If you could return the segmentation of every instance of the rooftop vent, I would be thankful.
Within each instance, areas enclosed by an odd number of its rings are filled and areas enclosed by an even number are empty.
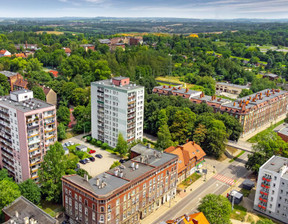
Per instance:
[[[137,163],[136,162],[135,168],[138,169],[139,168],[139,164]]]

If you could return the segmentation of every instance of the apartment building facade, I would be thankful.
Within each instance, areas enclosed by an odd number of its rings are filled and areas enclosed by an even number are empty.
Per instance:
[[[244,136],[255,131],[260,128],[264,125],[268,123],[268,124],[274,121],[278,118],[285,115],[287,113],[288,99],[288,92],[283,90],[275,89],[267,89],[257,93],[241,98],[234,102],[220,106],[220,113],[225,113],[225,112],[238,119],[241,124],[243,128],[242,136]]]
[[[258,211],[276,219],[284,223],[288,223],[288,158],[281,157],[277,156],[272,156],[266,163],[260,167],[259,172],[257,184],[256,193],[254,201],[254,209]]]
[[[100,223],[107,224],[120,224],[124,223],[139,224],[140,220],[147,216],[163,204],[171,200],[176,195],[177,169],[178,156],[167,153],[162,153],[156,150],[147,148],[139,144],[134,147],[136,151],[145,151],[145,153],[135,157],[119,166],[101,174],[89,180],[76,175],[65,176],[62,178],[63,192],[63,204],[66,213],[70,219],[70,223],[83,223],[96,224]]]
[[[217,82],[216,85],[216,92],[222,92],[238,95],[242,92],[243,89],[245,89],[249,90],[249,87],[247,86],[238,85],[229,83]]]
[[[92,131],[92,137],[107,143],[112,147],[116,146],[118,138],[118,134],[121,133],[126,141],[129,143],[135,140],[142,140],[143,134],[144,104],[144,87],[130,83],[130,79],[125,77],[116,77],[109,80],[104,80],[91,83],[91,109]]]
[[[16,182],[21,182],[30,178],[38,182],[38,170],[45,154],[51,144],[54,144],[57,140],[56,113],[56,107],[40,100],[33,98],[33,92],[29,90],[21,90],[17,91],[11,92],[9,96],[0,97],[0,167],[7,169],[10,175],[14,178]]]

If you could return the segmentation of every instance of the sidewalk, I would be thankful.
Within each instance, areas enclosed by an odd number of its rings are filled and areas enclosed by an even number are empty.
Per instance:
[[[214,169],[212,165],[208,164],[206,163],[203,167],[204,168],[206,169],[206,165],[207,164],[207,167],[208,173],[206,177],[206,181],[205,180],[205,175],[204,175],[188,187],[186,188],[186,192],[182,191],[181,192],[181,193],[176,195],[174,199],[172,199],[170,208],[169,205],[170,202],[166,202],[166,203],[156,210],[151,214],[139,222],[142,224],[149,224],[153,223],[153,221],[160,217],[163,213],[165,213],[172,208],[179,202],[194,190],[200,187],[206,182],[210,179],[214,176],[215,176],[215,173],[213,173]]]

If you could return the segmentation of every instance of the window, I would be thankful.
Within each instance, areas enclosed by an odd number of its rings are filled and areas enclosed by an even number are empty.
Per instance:
[[[120,211],[120,208],[118,206],[116,209],[116,216],[119,215]]]
[[[108,205],[108,212],[111,212],[111,205]]]
[[[68,202],[68,197],[66,195],[65,199],[65,203],[67,206]]]
[[[78,200],[78,197],[76,193],[75,194],[75,200]]]
[[[79,196],[79,202],[83,203],[82,202],[82,198],[83,197]]]
[[[75,201],[75,210],[78,210],[78,203],[79,202]]]
[[[89,208],[85,207],[85,215],[88,215],[88,209]]]
[[[95,204],[92,204],[92,209],[95,210]]]
[[[79,204],[79,212],[82,212],[82,204]]]
[[[147,188],[146,187],[146,183],[143,184],[143,189]]]
[[[119,206],[120,202],[119,198],[118,200],[117,198],[116,205],[117,206]]]
[[[126,199],[126,195],[124,195],[123,200],[125,203]]]
[[[96,217],[95,212],[92,212],[92,220],[95,221],[96,219]]]
[[[108,213],[107,220],[110,221],[111,219],[111,213]]]
[[[86,207],[88,204],[87,200],[85,198],[84,203]]]
[[[100,222],[104,222],[104,215],[100,215],[100,221],[99,219]]]
[[[104,206],[101,206],[100,208],[100,212],[104,212]]]

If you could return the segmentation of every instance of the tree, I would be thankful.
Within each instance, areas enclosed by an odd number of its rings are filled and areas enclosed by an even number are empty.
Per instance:
[[[76,106],[81,105],[87,105],[89,101],[90,93],[91,92],[85,89],[79,88],[77,88],[73,90],[71,98],[71,103]]]
[[[288,114],[286,114],[286,118],[284,120],[285,123],[288,123]]]
[[[239,99],[240,98],[253,94],[252,90],[248,89],[243,89],[239,95]]]
[[[193,139],[196,143],[200,145],[205,141],[207,133],[208,132],[205,126],[206,125],[204,125],[200,123],[197,128],[196,128],[194,132]]]
[[[273,133],[265,133],[257,138],[257,144],[253,146],[253,154],[248,155],[248,160],[246,164],[245,165],[246,168],[253,171],[254,173],[258,173],[260,167],[270,158],[274,155],[278,155],[280,156],[287,157],[288,153],[288,144],[281,139],[275,132],[271,132]]]
[[[257,224],[275,224],[272,220],[266,219],[261,219],[262,220],[258,220],[256,223]],[[252,222],[251,224],[256,224],[254,223],[256,222]]]
[[[118,139],[117,144],[115,150],[117,152],[122,156],[125,156],[127,154],[128,150],[128,145],[127,141],[126,141],[121,133],[118,134]]]
[[[1,180],[0,183],[0,211],[6,206],[11,203],[21,195],[18,185],[15,182],[5,178],[6,179]]]
[[[110,169],[112,169],[116,167],[121,165],[122,164],[118,161],[114,161],[112,165],[111,164]]]
[[[41,198],[41,194],[39,186],[32,180],[30,179],[27,180],[19,184],[19,188],[21,192],[22,197],[23,196],[32,202],[37,205],[40,203]]]
[[[156,147],[163,150],[171,146],[173,146],[174,143],[173,142],[171,139],[171,136],[168,125],[166,124],[165,124],[160,127],[158,132],[157,135],[158,139],[157,140]]]
[[[230,215],[232,211],[232,208],[230,203],[228,199],[223,196],[219,195],[212,194],[208,194],[202,199],[198,208],[199,211],[203,212],[207,219],[208,219],[209,223],[218,224],[230,224]]]
[[[43,66],[43,64],[36,58],[31,58],[28,62],[26,67],[26,71],[29,73],[33,71],[41,71],[41,70]]]
[[[66,127],[69,124],[70,120],[70,113],[69,108],[68,108],[64,106],[60,106],[57,111],[57,121],[64,124]]]
[[[50,149],[45,156],[43,161],[39,170],[39,181],[41,185],[41,191],[45,198],[45,200],[50,201],[59,202],[61,201],[62,189],[62,183],[61,179],[63,175],[65,175],[67,167],[67,163],[66,165],[67,160],[64,156],[64,151],[62,145],[58,142],[54,143],[56,144],[50,146]]]
[[[9,94],[10,88],[11,88],[7,78],[6,76],[0,73],[0,86],[2,90],[2,91],[1,95],[5,95]]]
[[[62,123],[61,122],[58,126],[57,135],[58,133],[58,141],[60,141],[66,139],[66,126]]]
[[[34,97],[43,101],[46,101],[46,96],[43,90],[40,86],[35,86],[37,85],[33,86],[31,90],[33,91],[33,93]]]

